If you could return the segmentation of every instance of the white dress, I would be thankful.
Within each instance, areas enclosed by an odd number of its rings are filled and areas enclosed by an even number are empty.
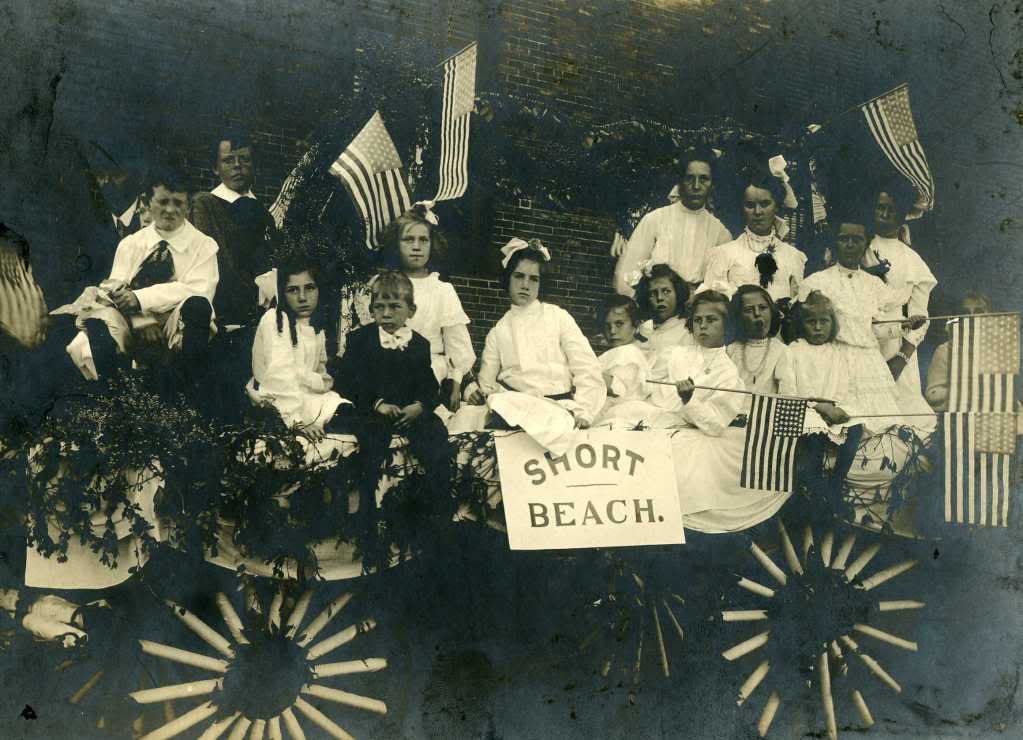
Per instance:
[[[317,426],[321,428],[334,414],[340,404],[348,402],[331,389],[333,380],[326,371],[325,333],[315,331],[307,319],[297,319],[296,324],[297,345],[292,344],[286,316],[282,317],[282,332],[277,332],[276,309],[270,309],[263,316],[258,325],[252,349],[252,367],[253,375],[245,389],[253,403],[271,403],[288,426]]]
[[[659,324],[654,324],[653,320],[644,322],[640,327],[639,332],[647,341],[639,345],[646,356],[650,369],[649,380],[666,380],[668,376],[667,359],[672,349],[681,346],[695,346],[695,340],[687,328],[683,317],[674,316]]]
[[[763,236],[754,234],[747,228],[739,238],[713,250],[702,284],[698,290],[714,289],[731,297],[740,285],[760,285],[760,274],[755,263],[758,256],[772,248],[778,268],[766,290],[774,300],[793,299],[799,294],[799,287],[804,277],[806,261],[806,255],[774,234]]]
[[[481,390],[487,397],[487,406],[513,426],[519,426],[540,444],[556,454],[561,454],[571,443],[575,417],[591,423],[603,407],[607,393],[599,363],[588,342],[571,315],[556,305],[534,301],[524,307],[513,305],[487,335],[477,380]],[[450,421],[448,429],[454,433],[472,428],[474,406],[463,405]],[[571,395],[556,401],[548,397]]]
[[[651,401],[664,411],[657,426],[662,428],[673,426],[692,426],[709,436],[720,436],[733,420],[749,403],[749,397],[745,394],[700,388],[695,390],[688,403],[683,404],[675,387],[666,385],[654,385],[651,390]],[[727,355],[725,348],[708,349],[696,345],[672,349],[668,359],[668,381],[674,383],[690,378],[699,386],[741,390],[743,386],[735,366]]]
[[[709,255],[716,246],[730,241],[732,237],[722,223],[706,209],[691,210],[679,202],[654,210],[644,215],[628,242],[615,273],[615,289],[622,294],[632,296],[635,290],[625,282],[625,275],[638,269],[638,264],[646,260],[668,265],[687,282],[698,283],[703,279]]]
[[[648,426],[660,413],[660,409],[649,402],[650,388],[646,381],[649,373],[647,358],[637,343],[634,342],[610,349],[598,357],[606,384],[609,390],[607,401],[595,421],[596,424],[619,422],[623,428],[633,428],[642,423]]]
[[[437,272],[423,278],[410,278],[413,285],[416,313],[407,321],[407,326],[425,337],[431,344],[431,365],[438,382],[450,378],[458,382],[472,367],[476,359],[467,327],[470,321],[463,308],[453,286],[449,283],[441,280]]]
[[[927,316],[930,293],[937,284],[936,278],[918,253],[899,239],[875,236],[864,256],[863,265],[867,267],[879,264],[883,260],[887,260],[891,266],[884,279],[895,301],[886,307],[885,319],[897,319],[917,315]],[[891,359],[899,351],[904,339],[918,348],[928,332],[928,322],[918,329],[907,330],[897,337],[882,340],[880,344],[882,353],[886,360]],[[919,367],[918,352],[913,352],[897,382],[901,393],[921,393],[921,377]]]
[[[850,374],[849,393],[855,406],[865,414],[888,414],[892,416],[865,420],[868,428],[878,429],[898,424],[909,425],[926,434],[933,430],[935,423],[933,415],[900,419],[897,414],[930,414],[931,410],[921,393],[909,394],[900,392],[880,351],[880,340],[902,337],[900,323],[878,324],[871,323],[885,317],[893,296],[880,279],[861,270],[850,270],[837,264],[810,276],[803,282],[801,298],[805,298],[812,290],[818,290],[831,300],[837,317],[838,331],[835,342],[842,351]]]
[[[744,342],[734,342],[727,347],[727,354],[736,366],[740,377],[747,389],[754,392],[787,395],[796,395],[791,358],[786,345],[777,336],[760,340],[748,340]]]

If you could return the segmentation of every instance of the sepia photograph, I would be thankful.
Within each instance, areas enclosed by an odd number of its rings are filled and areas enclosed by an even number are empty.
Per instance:
[[[1023,4],[974,0],[7,0],[0,9],[0,669],[0,738],[147,740],[678,738],[1007,738],[1023,736],[1023,572],[1020,355],[1023,264]]]

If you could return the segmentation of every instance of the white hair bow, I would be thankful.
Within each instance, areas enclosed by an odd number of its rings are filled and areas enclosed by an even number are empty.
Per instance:
[[[641,279],[650,277],[652,269],[657,263],[650,259],[638,262],[636,270],[627,273],[622,277],[628,285],[633,288],[637,287]]]
[[[789,183],[789,178],[786,172],[787,162],[783,155],[776,155],[769,160],[768,164],[771,174],[782,181],[785,189],[785,199],[781,205],[788,209],[794,209],[799,205],[791,185]]]
[[[439,225],[439,220],[433,209],[436,201],[430,200],[425,200],[414,203],[410,209],[429,223],[434,226]]]
[[[549,251],[538,239],[533,239],[528,242],[518,237],[513,237],[500,251],[504,255],[501,262],[502,268],[506,268],[511,258],[515,253],[524,249],[531,248],[536,249],[543,257],[545,262],[549,262],[551,258]]]

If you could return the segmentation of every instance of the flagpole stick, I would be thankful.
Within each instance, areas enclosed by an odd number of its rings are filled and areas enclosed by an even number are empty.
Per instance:
[[[1008,312],[995,312],[971,314],[956,314],[932,316],[927,317],[929,321],[948,320],[962,318],[973,318],[990,317],[1019,315],[1020,312],[1010,311]],[[908,321],[908,318],[900,319],[874,320],[872,324],[902,323]]]
[[[894,88],[860,104],[852,106],[832,116],[822,124],[820,124],[820,128],[807,136],[814,135],[824,128],[830,125],[836,120],[862,108],[903,88],[908,86],[908,82],[904,82]],[[809,137],[803,136],[804,139]]]
[[[435,71],[454,58],[458,56],[467,50],[471,47],[478,44],[478,41],[473,41],[463,48],[457,52],[447,57],[428,71],[431,73]]]
[[[699,385],[694,385],[694,389],[700,389],[736,393],[748,395],[758,395],[764,397],[775,398],[785,400],[803,401],[817,403],[825,403],[836,404],[836,401],[829,399],[810,397],[803,397],[764,393],[759,393],[743,389],[738,389]],[[647,380],[646,383],[671,386],[676,386],[676,384],[668,381],[661,381]]]

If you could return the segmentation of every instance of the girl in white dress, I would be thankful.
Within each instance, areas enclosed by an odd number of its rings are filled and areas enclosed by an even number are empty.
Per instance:
[[[547,448],[557,452],[572,428],[588,428],[606,401],[606,389],[599,364],[587,340],[570,314],[559,307],[539,300],[543,267],[550,259],[550,253],[539,240],[525,241],[514,237],[502,250],[502,284],[510,299],[510,309],[487,335],[476,384],[469,385],[467,401],[473,404],[486,403],[497,426],[519,426]]]
[[[319,302],[319,270],[310,260],[297,259],[277,269],[277,303],[265,312],[258,325],[252,349],[252,378],[245,388],[252,402],[272,405],[287,425],[301,430],[304,435],[315,441],[323,437],[324,426],[334,415],[342,404],[351,405],[331,389],[333,382],[326,370],[327,357],[325,335],[316,312]]]
[[[439,273],[430,269],[441,257],[447,242],[437,227],[437,217],[424,203],[417,203],[408,211],[390,224],[381,235],[383,263],[386,267],[402,271],[412,281],[417,311],[407,322],[407,326],[425,337],[431,344],[432,367],[441,389],[441,398],[448,409],[455,412],[460,404],[462,379],[471,369],[476,359],[467,326],[470,322],[452,284],[440,279]]]
[[[664,263],[641,263],[639,270],[629,275],[627,280],[636,290],[636,301],[641,311],[649,319],[639,327],[639,334],[646,339],[642,347],[650,367],[649,380],[667,380],[667,358],[673,348],[695,344],[692,335],[687,327],[685,316],[689,295],[685,282],[672,268]]]
[[[620,295],[613,295],[602,306],[602,322],[605,328],[604,335],[610,348],[598,357],[607,390],[607,402],[595,421],[600,424],[617,422],[628,428],[650,423],[659,413],[659,409],[648,402],[649,388],[646,382],[649,371],[648,360],[641,347],[642,336],[638,334],[640,319],[640,309],[633,299]]]
[[[786,197],[784,182],[766,173],[754,175],[747,179],[742,201],[742,208],[746,227],[738,239],[711,249],[709,262],[701,289],[713,289],[724,293],[730,297],[740,285],[750,284],[759,285],[767,290],[774,301],[782,305],[796,299],[805,272],[806,256],[798,249],[784,241],[778,231],[781,220],[776,217]]]
[[[709,290],[698,293],[693,300],[688,326],[696,342],[693,346],[674,347],[667,357],[668,379],[674,386],[656,385],[651,393],[651,400],[664,411],[657,426],[691,426],[710,436],[720,436],[749,401],[749,397],[743,394],[707,388],[742,390],[743,385],[736,368],[726,352],[726,337],[729,332],[729,299],[719,292]]]

